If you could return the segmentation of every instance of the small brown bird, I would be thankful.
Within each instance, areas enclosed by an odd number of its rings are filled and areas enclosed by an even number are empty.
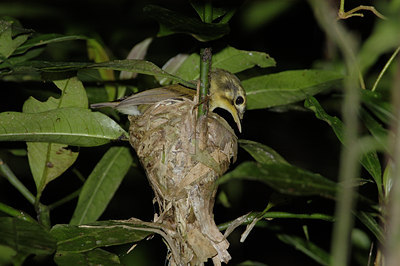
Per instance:
[[[239,79],[233,74],[223,69],[216,69],[210,72],[209,109],[212,111],[218,108],[224,109],[230,113],[237,125],[240,133],[241,131],[241,123],[240,123],[246,108],[246,96],[245,91],[242,86]],[[140,92],[118,101],[92,104],[91,108],[111,107],[122,113],[135,116],[140,115],[148,108],[148,106],[164,100],[173,99],[178,99],[187,98],[192,100],[196,94],[196,90],[188,88],[179,84],[175,84],[173,85],[151,89]]]

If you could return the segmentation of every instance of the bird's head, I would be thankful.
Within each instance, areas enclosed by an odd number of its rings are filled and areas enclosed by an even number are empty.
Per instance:
[[[243,117],[246,107],[246,94],[244,89],[241,84],[239,79],[233,74],[225,70],[221,69],[216,69],[210,72],[210,100],[209,107],[211,111],[217,108],[221,108],[227,111],[232,115],[234,120],[238,127],[240,133],[241,131],[241,120]]]

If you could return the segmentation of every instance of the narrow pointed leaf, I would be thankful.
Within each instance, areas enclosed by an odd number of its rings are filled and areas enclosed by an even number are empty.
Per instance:
[[[381,124],[370,115],[366,110],[362,108],[361,111],[361,117],[364,123],[368,130],[371,134],[378,142],[381,146],[383,150],[387,150],[385,151],[390,152],[389,149],[387,141],[388,141],[388,137],[389,131]]]
[[[384,233],[380,225],[379,224],[373,217],[370,213],[369,213],[361,211],[354,213],[357,218],[373,233],[380,243],[384,243]]]
[[[83,40],[87,39],[86,37],[82,36],[73,35],[67,36],[59,34],[42,34],[40,35],[32,38],[27,41],[22,45],[17,48],[14,53],[15,54],[20,54],[24,53],[30,49],[37,47],[42,46],[53,43],[69,41],[78,40]]]
[[[59,143],[76,146],[82,146],[86,147],[102,145],[107,143],[112,140],[116,140],[127,134],[117,123],[107,116],[99,112],[91,112],[90,110],[82,108],[61,108],[39,113],[30,113],[6,112],[0,113],[0,141],[26,141]]]
[[[95,249],[95,248],[136,242],[141,240],[152,234],[152,228],[146,225],[147,223],[136,220],[118,221],[109,220],[111,221],[105,221],[97,222],[86,225],[68,225],[58,224],[53,227],[50,232],[53,237],[57,239],[57,252],[83,252]]]
[[[130,167],[132,163],[132,157],[128,148],[126,147],[111,147],[105,154],[96,166],[86,181],[79,196],[78,203],[72,218],[70,224],[76,225],[93,222],[97,220],[106,208]]]
[[[281,241],[285,243],[293,246],[298,250],[305,254],[317,262],[321,265],[329,265],[331,260],[330,254],[315,244],[311,242],[297,236],[293,236],[284,234],[278,234],[277,236]]]
[[[308,97],[305,102],[305,107],[309,109],[314,112],[317,118],[326,122],[330,125],[339,140],[339,141],[343,143],[343,128],[344,126],[342,122],[339,118],[330,116],[325,111],[319,103],[314,97]],[[363,167],[368,171],[375,181],[378,187],[380,193],[381,193],[382,179],[381,166],[376,152],[368,152],[363,154],[360,160]]]
[[[18,73],[22,73],[36,71],[49,73],[58,72],[62,72],[77,71],[83,69],[110,69],[114,70],[131,72],[143,74],[157,76],[155,77],[167,78],[183,84],[189,87],[195,88],[194,84],[174,75],[172,75],[163,70],[151,62],[143,60],[131,59],[127,59],[123,60],[115,60],[106,62],[98,63],[76,62],[58,62],[36,61],[30,61],[28,65],[20,64],[13,69]]]
[[[244,162],[238,166],[232,171],[226,174],[219,179],[220,184],[232,179],[246,179],[264,182],[280,193],[291,195],[306,196],[317,195],[325,197],[330,199],[334,199],[337,191],[337,184],[334,182],[322,176],[299,168],[286,163],[275,163],[261,164],[253,162]]]
[[[274,74],[265,75],[252,78],[242,81],[242,84],[246,91],[247,99],[247,109],[259,109],[288,104],[303,100],[310,96],[311,96],[338,85],[343,77],[343,75],[336,72],[323,70],[295,70],[291,71],[286,71]]]
[[[241,147],[247,151],[257,162],[262,163],[287,163],[287,161],[273,149],[263,144],[248,140],[244,140],[243,139],[239,140],[240,147]]]

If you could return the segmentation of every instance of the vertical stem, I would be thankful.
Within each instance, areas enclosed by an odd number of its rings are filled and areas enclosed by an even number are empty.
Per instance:
[[[394,116],[395,118],[392,123],[392,130],[394,134],[391,134],[392,138],[391,142],[392,146],[393,174],[392,173],[393,183],[389,196],[388,217],[387,221],[388,221],[386,234],[385,253],[385,265],[390,266],[398,265],[400,258],[400,210],[399,206],[400,202],[400,133],[400,69],[400,61],[398,58],[397,63],[397,72],[395,75],[394,83],[392,89],[392,101]]]
[[[352,184],[354,179],[358,174],[360,169],[359,160],[359,148],[357,144],[358,136],[358,112],[360,101],[358,81],[358,69],[355,55],[356,47],[353,36],[339,23],[336,21],[334,11],[327,5],[326,1],[314,0],[309,0],[317,20],[325,32],[337,45],[343,54],[347,69],[348,75],[344,83],[344,101],[342,110],[344,125],[344,144],[342,149],[339,174],[339,181],[340,185],[337,195],[337,200],[335,212],[335,220],[332,238],[331,250],[332,260],[330,264],[336,266],[343,266],[348,265],[348,261],[350,248],[350,237],[354,219],[352,215],[352,209],[355,204],[355,198]],[[342,0],[340,6],[344,5],[344,1]]]
[[[200,106],[199,104],[198,114],[199,116],[204,115],[206,115],[208,110],[208,103],[207,98],[209,87],[209,76],[208,74],[210,69],[211,61],[211,48],[203,48],[202,50],[201,48],[200,65],[200,89],[199,100]]]
[[[206,115],[208,111],[208,103],[207,98],[209,87],[209,72],[211,64],[211,59],[212,55],[211,52],[211,48],[202,48],[200,52],[200,83],[199,102],[200,104],[198,110],[198,116]],[[206,0],[204,7],[203,21],[207,23],[211,23],[213,15],[212,0]]]

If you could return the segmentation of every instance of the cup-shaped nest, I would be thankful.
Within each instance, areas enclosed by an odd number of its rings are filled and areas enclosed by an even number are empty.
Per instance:
[[[227,171],[232,160],[236,160],[237,150],[237,138],[232,129],[224,119],[212,112],[197,118],[197,102],[185,99],[163,101],[151,106],[140,116],[130,116],[130,143],[134,147],[156,196],[160,211],[155,217],[155,222],[162,224],[175,246],[170,248],[171,252],[171,263],[182,264],[200,264],[209,258],[213,258],[214,264],[218,264],[229,261],[230,256],[227,250],[229,244],[220,232],[215,224],[212,213],[217,186],[216,181],[221,175]],[[179,258],[175,258],[173,249],[177,250]]]

